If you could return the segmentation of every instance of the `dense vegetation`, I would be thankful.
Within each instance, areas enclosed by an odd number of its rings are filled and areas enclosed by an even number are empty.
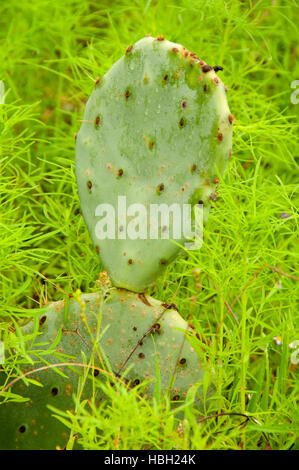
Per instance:
[[[81,215],[74,171],[74,135],[79,129],[86,101],[98,76],[102,76],[124,52],[127,46],[149,33],[155,36],[161,34],[197,53],[207,62],[225,68],[219,74],[227,86],[229,105],[234,117],[234,152],[225,175],[221,179],[205,231],[203,247],[197,252],[190,252],[172,264],[151,294],[165,302],[174,301],[184,319],[190,318],[205,341],[212,371],[216,373],[217,390],[214,404],[202,415],[193,410],[191,397],[184,409],[184,419],[180,421],[172,415],[167,400],[157,400],[152,407],[122,386],[99,385],[112,404],[89,408],[77,394],[76,415],[61,414],[61,418],[68,420],[86,449],[240,449],[288,449],[297,445],[299,415],[297,403],[299,390],[298,373],[290,345],[299,340],[297,250],[298,208],[299,106],[291,97],[293,81],[299,80],[298,5],[296,1],[178,0],[90,1],[68,0],[11,0],[0,5],[0,78],[5,86],[5,98],[0,88],[0,316],[0,337],[5,343],[6,362],[2,366],[14,376],[19,375],[25,348],[18,326],[31,315],[31,310],[80,290],[85,293],[96,291],[100,267]]]

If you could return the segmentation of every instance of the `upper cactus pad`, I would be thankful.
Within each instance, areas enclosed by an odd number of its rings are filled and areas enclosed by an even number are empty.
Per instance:
[[[169,230],[169,238],[173,238],[173,222],[172,218],[165,224],[159,222],[158,239],[149,239],[150,225],[154,222],[149,215],[150,204],[190,204],[203,203],[207,207],[210,198],[214,199],[218,172],[223,172],[231,150],[232,140],[232,117],[227,104],[225,87],[212,68],[184,47],[161,38],[146,37],[127,49],[125,55],[117,61],[102,79],[96,82],[95,89],[87,103],[83,122],[76,141],[76,175],[83,214],[96,249],[114,284],[140,293],[153,283],[179,251],[179,247],[168,239],[160,239]],[[98,204],[111,204],[116,212],[116,224],[112,231],[116,239],[98,239],[96,229],[100,213],[95,214]],[[135,203],[143,204],[147,211],[147,233],[145,238],[130,239],[124,229],[130,225],[131,234],[140,230],[140,213],[137,207],[123,217],[118,212],[118,196],[126,196],[126,208]],[[176,241],[182,245],[187,241],[183,234]],[[121,219],[118,225],[117,215]]]

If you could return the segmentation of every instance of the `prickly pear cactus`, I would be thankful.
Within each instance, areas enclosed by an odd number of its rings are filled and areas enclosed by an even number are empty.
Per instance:
[[[120,289],[112,289],[104,303],[100,294],[83,294],[80,300],[63,301],[52,303],[41,316],[35,315],[35,320],[21,329],[27,349],[27,353],[22,370],[22,374],[44,367],[48,364],[59,364],[59,367],[46,368],[37,371],[18,381],[8,390],[29,400],[25,402],[3,402],[4,394],[0,394],[0,449],[51,449],[64,448],[68,440],[69,432],[67,427],[51,415],[48,405],[64,410],[74,410],[73,394],[77,394],[79,378],[86,372],[86,368],[62,366],[66,363],[83,363],[82,350],[90,363],[103,369],[105,361],[109,362],[113,376],[121,377],[130,387],[136,386],[145,379],[149,381],[144,393],[149,399],[153,396],[157,366],[159,365],[162,392],[167,392],[174,403],[184,398],[190,386],[203,380],[204,371],[199,357],[193,346],[199,343],[192,329],[175,310],[150,297]],[[86,380],[81,399],[92,397],[92,382],[98,380],[111,380],[111,375],[106,375],[93,368]],[[14,377],[7,378],[3,370],[0,370],[0,384],[9,383]],[[24,382],[27,377],[41,383],[42,387]],[[200,387],[197,399],[202,399]],[[28,355],[33,360],[32,365],[28,361]]]
[[[179,252],[179,246],[171,241],[172,237],[178,244],[184,244],[188,238],[177,216],[159,219],[153,205],[165,204],[170,208],[174,203],[179,205],[183,214],[183,204],[203,204],[208,207],[210,199],[214,199],[218,173],[222,173],[231,152],[233,118],[228,108],[225,87],[212,68],[181,45],[159,38],[146,37],[127,49],[125,55],[117,61],[101,80],[96,81],[95,89],[87,103],[83,122],[76,140],[76,173],[82,210],[91,237],[104,266],[115,285],[137,292],[143,292],[152,284]],[[97,207],[102,204],[110,205],[115,213],[115,221],[107,216],[107,206]]]

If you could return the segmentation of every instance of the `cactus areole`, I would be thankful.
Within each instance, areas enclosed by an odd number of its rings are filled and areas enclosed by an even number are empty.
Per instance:
[[[172,237],[177,219],[171,216],[165,221],[156,220],[158,226],[157,235],[151,238],[151,226],[150,207],[163,204],[170,208],[174,204],[194,206],[199,203],[208,208],[211,199],[215,200],[215,188],[217,176],[223,172],[231,152],[233,119],[228,107],[225,86],[212,68],[181,45],[159,38],[146,37],[127,48],[126,52],[95,85],[95,89],[87,103],[83,122],[76,140],[76,176],[83,215],[97,252],[114,285],[137,292],[143,292],[154,283],[180,251],[180,246],[187,241],[183,232],[179,238]],[[116,211],[114,221],[107,220],[107,233],[99,235],[99,224],[103,224],[105,204]],[[138,232],[138,224],[141,219],[146,220],[147,234]],[[126,206],[119,209],[119,197],[125,198]],[[135,229],[129,233],[128,226],[135,223]],[[162,236],[165,230],[171,235],[167,238]],[[141,214],[140,205],[146,209]]]

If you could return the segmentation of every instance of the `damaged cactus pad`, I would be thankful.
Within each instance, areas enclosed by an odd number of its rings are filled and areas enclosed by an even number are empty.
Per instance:
[[[135,387],[145,380],[146,383],[141,392],[149,399],[153,397],[158,365],[161,391],[169,396],[173,404],[185,398],[188,390],[193,384],[198,383],[199,387],[196,398],[199,405],[203,403],[203,391],[202,382],[205,374],[204,355],[201,359],[198,353],[201,344],[192,326],[187,324],[172,305],[168,306],[143,294],[137,294],[121,289],[112,288],[104,300],[101,294],[82,294],[80,298],[51,303],[43,312],[41,316],[38,310],[33,320],[21,329],[26,352],[16,376],[22,378],[9,385],[14,379],[14,375],[7,376],[5,370],[0,370],[0,383],[6,386],[0,396],[0,449],[63,449],[69,439],[69,429],[55,417],[47,405],[63,410],[74,410],[74,396],[78,391],[78,384],[83,384],[81,399],[99,398],[100,393],[94,382],[98,380],[112,380],[116,377],[125,382],[128,387]],[[18,403],[8,399],[16,394],[28,400]],[[82,352],[91,368],[79,367],[84,362]],[[30,383],[29,378],[40,384]],[[81,382],[85,374],[85,381]]]
[[[184,245],[192,237],[183,230],[182,223],[170,208],[177,204],[183,214],[183,205],[203,204],[208,210],[210,199],[215,200],[215,190],[219,175],[223,172],[231,152],[233,118],[228,108],[225,86],[212,68],[180,44],[173,43],[163,38],[146,37],[127,48],[126,52],[95,85],[95,89],[88,100],[82,125],[76,139],[76,174],[82,212],[96,250],[114,285],[137,292],[145,292],[163,272],[167,266],[180,252],[180,245]],[[163,219],[156,210],[161,205],[169,208],[169,216]],[[112,211],[116,217],[108,217],[106,211]]]

